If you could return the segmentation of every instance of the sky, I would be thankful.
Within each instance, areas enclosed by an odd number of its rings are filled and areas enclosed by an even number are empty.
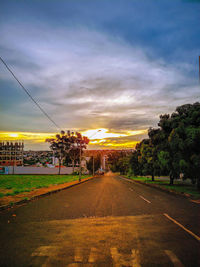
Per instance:
[[[200,53],[200,1],[178,0],[72,0],[0,0],[0,55],[35,99],[55,122],[59,125],[60,129],[56,128],[27,96],[0,61],[0,140],[25,140],[25,149],[43,150],[48,148],[48,144],[43,141],[47,138],[53,136],[62,129],[79,131],[91,138],[89,149],[115,149],[134,148],[137,142],[147,137],[148,127],[157,127],[160,114],[171,113],[180,105],[200,101],[200,91],[198,69],[198,61]]]

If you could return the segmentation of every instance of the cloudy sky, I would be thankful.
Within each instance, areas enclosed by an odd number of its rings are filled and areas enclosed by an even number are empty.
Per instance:
[[[200,90],[198,78],[198,58],[200,54],[200,1],[175,0],[171,1],[167,0],[58,0],[42,1],[38,0],[0,0],[0,55],[31,94],[62,129],[78,130],[89,136],[93,136],[90,148],[133,148],[137,142],[145,137],[149,126],[156,127],[161,114],[173,112],[178,105],[200,101]],[[22,90],[0,61],[0,139],[25,139],[26,149],[44,149],[49,146],[43,142],[46,137],[59,131],[40,111]],[[95,135],[98,129],[102,130]]]

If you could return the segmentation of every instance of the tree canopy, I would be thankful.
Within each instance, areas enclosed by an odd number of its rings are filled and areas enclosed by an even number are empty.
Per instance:
[[[80,155],[82,154],[82,150],[86,148],[88,143],[89,143],[89,139],[86,137],[81,135],[81,133],[77,132],[76,133],[69,131],[65,132],[61,130],[61,133],[56,135],[55,138],[47,139],[46,138],[46,142],[49,142],[51,150],[53,150],[54,154],[55,157],[58,158],[59,164],[59,175],[62,162],[66,157],[70,158],[72,162],[73,166],[73,171],[74,169],[74,165],[75,161],[79,159],[80,162],[81,158]]]
[[[170,183],[173,184],[174,179],[179,178],[181,172],[184,174],[184,179],[189,178],[200,187],[200,103],[188,104],[177,107],[175,111],[171,115],[169,114],[160,115],[160,119],[158,123],[159,128],[149,128],[148,134],[149,138],[143,140],[136,146],[136,150],[133,154],[131,159],[132,169],[135,175],[150,174],[154,179],[154,174],[160,175],[161,174],[170,176]]]

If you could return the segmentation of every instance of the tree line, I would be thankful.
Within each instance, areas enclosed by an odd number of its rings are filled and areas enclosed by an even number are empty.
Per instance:
[[[149,128],[148,133],[148,138],[144,139],[136,145],[134,152],[130,156],[126,157],[122,155],[116,160],[110,160],[111,164],[111,169],[114,168],[124,174],[129,172],[136,176],[139,175],[151,175],[153,181],[155,176],[165,175],[170,177],[170,184],[173,185],[174,180],[179,178],[181,174],[184,180],[188,178],[200,189],[200,103],[197,102],[193,104],[187,104],[179,106],[176,109],[171,115],[169,114],[160,115],[160,119],[158,123],[159,128]]]

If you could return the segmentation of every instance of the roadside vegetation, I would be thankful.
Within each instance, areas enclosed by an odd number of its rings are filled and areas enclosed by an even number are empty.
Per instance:
[[[172,188],[178,190],[185,190],[190,187],[191,192],[197,189],[200,190],[200,103],[191,104],[187,104],[177,107],[175,111],[171,115],[169,114],[160,115],[160,119],[158,123],[159,128],[149,128],[148,133],[148,138],[144,139],[136,145],[135,151],[126,156],[125,152],[117,153],[113,152],[113,154],[108,157],[109,168],[114,172],[119,172],[124,175],[129,175],[130,177],[151,176],[151,181],[164,186],[168,188]],[[169,185],[166,180],[165,183],[154,178],[157,177],[165,176],[169,177]],[[187,178],[191,181],[190,185],[185,185],[184,182]],[[150,182],[148,178],[145,182]],[[181,182],[183,186],[180,186]]]
[[[144,177],[136,176],[138,177],[124,175],[124,176],[133,180],[148,184],[152,184],[162,188],[166,188],[168,190],[184,194],[190,196],[194,199],[200,199],[200,191],[188,180],[184,181],[180,180],[175,180],[173,185],[170,185],[168,181],[168,179],[156,178],[153,182],[152,179],[149,177]]]
[[[48,187],[52,185],[57,185],[78,180],[79,179],[79,175],[0,175],[0,197],[9,196],[13,196],[21,193],[28,192],[41,188]],[[82,178],[86,178],[90,176],[88,175],[83,175]]]

